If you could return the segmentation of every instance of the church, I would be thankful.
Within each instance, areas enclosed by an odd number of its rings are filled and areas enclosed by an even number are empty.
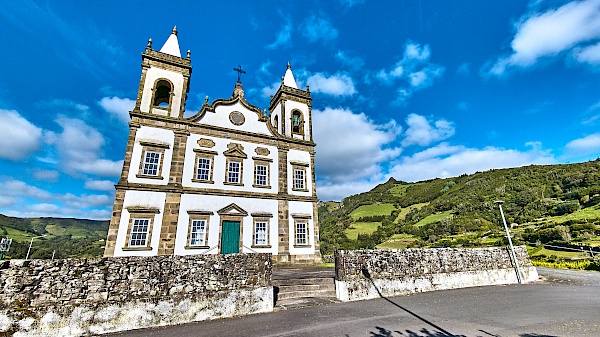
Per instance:
[[[318,218],[314,160],[315,154],[312,133],[312,100],[309,88],[305,90],[298,88],[289,63],[277,91],[271,98],[268,109],[262,110],[246,101],[239,77],[229,98],[217,99],[210,103],[207,97],[199,112],[190,117],[184,117],[192,70],[190,50],[185,57],[181,56],[177,33],[175,28],[160,50],[153,49],[151,38],[142,56],[142,72],[135,106],[130,113],[129,134],[122,172],[116,187],[116,195],[105,248],[104,257],[253,253],[272,253],[275,262],[292,264],[320,262]]]

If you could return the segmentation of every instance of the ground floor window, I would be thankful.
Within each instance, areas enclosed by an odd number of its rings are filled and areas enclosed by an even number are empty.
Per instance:
[[[133,224],[131,229],[130,236],[129,247],[143,247],[147,245],[147,242],[150,225],[150,219],[141,219],[135,218],[133,220]]]

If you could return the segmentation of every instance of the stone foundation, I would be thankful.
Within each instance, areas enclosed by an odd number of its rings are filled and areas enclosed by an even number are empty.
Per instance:
[[[340,301],[352,301],[382,297],[404,295],[412,293],[469,287],[517,283],[517,278],[507,248],[488,248],[458,249],[445,248],[439,249],[377,250],[339,251],[335,254],[336,267],[336,294]],[[523,281],[529,283],[538,279],[537,271],[531,263],[525,247],[515,247]]]
[[[77,336],[184,323],[203,320],[273,311],[273,298],[271,254],[232,254],[228,255],[208,255],[49,260],[5,261],[0,264],[0,331],[17,336]]]

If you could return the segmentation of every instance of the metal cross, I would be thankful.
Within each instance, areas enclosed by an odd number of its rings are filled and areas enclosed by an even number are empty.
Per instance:
[[[234,71],[238,72],[238,77],[237,82],[240,83],[241,83],[240,79],[242,74],[246,74],[246,71],[242,70],[242,69],[241,65],[238,65],[238,68],[233,68]]]

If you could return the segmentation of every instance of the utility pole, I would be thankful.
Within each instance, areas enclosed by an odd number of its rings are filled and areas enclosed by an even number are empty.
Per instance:
[[[518,283],[522,283],[521,275],[519,265],[514,248],[512,242],[511,236],[507,225],[503,211],[501,206],[504,201],[500,200],[494,202],[498,204],[503,222],[510,248],[511,253],[511,257],[513,261],[515,268]]]
[[[32,236],[31,240],[28,250],[25,260],[28,260],[30,252],[32,245],[34,239],[44,237],[47,235],[45,233],[44,235],[33,237]]]

